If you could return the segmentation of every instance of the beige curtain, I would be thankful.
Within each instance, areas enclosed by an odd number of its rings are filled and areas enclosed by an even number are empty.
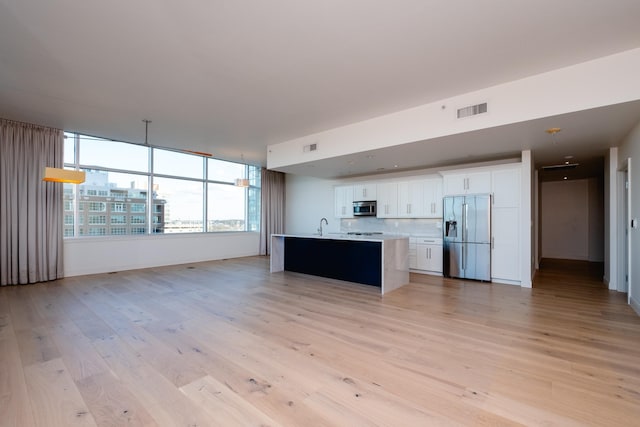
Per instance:
[[[284,233],[285,203],[285,174],[263,168],[261,172],[261,226],[259,255],[270,255],[271,247],[271,234]]]
[[[62,130],[49,128],[0,119],[0,285],[26,284],[63,278],[63,184],[45,182],[41,180],[45,166],[62,167],[63,161],[64,136]]]

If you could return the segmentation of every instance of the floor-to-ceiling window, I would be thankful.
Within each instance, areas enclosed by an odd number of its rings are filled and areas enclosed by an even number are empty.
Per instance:
[[[129,235],[196,232],[258,231],[260,214],[260,167],[216,159],[199,155],[70,133],[65,133],[65,167],[82,169],[86,172],[86,181],[79,185],[65,184],[64,199],[64,219],[65,237]],[[249,186],[240,186],[236,184],[247,180]]]

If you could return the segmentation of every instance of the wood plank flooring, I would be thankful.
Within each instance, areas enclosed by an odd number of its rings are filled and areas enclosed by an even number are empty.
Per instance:
[[[533,289],[414,275],[411,284],[382,297],[376,288],[286,272],[269,274],[267,257],[253,257],[73,278],[43,284],[0,288],[0,426],[268,426],[303,426],[558,425],[640,426],[640,319],[626,303],[626,295],[608,291],[601,281],[601,270],[578,264],[544,261]]]

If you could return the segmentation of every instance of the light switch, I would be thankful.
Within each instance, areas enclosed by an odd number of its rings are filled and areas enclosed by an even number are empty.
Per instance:
[[[638,224],[638,220],[639,219],[635,218],[631,220],[631,228],[637,228]]]

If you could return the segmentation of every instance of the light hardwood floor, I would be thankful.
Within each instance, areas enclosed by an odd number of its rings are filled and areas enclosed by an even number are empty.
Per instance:
[[[267,257],[247,258],[71,278],[44,284],[0,288],[0,426],[146,425],[183,426],[287,425],[292,426],[569,425],[640,426],[640,319],[626,304],[626,295],[608,291],[584,264],[571,264],[571,276],[560,272],[566,265],[551,262],[539,272],[533,289],[412,275],[412,283],[381,298],[376,288],[290,273],[269,274]]]

